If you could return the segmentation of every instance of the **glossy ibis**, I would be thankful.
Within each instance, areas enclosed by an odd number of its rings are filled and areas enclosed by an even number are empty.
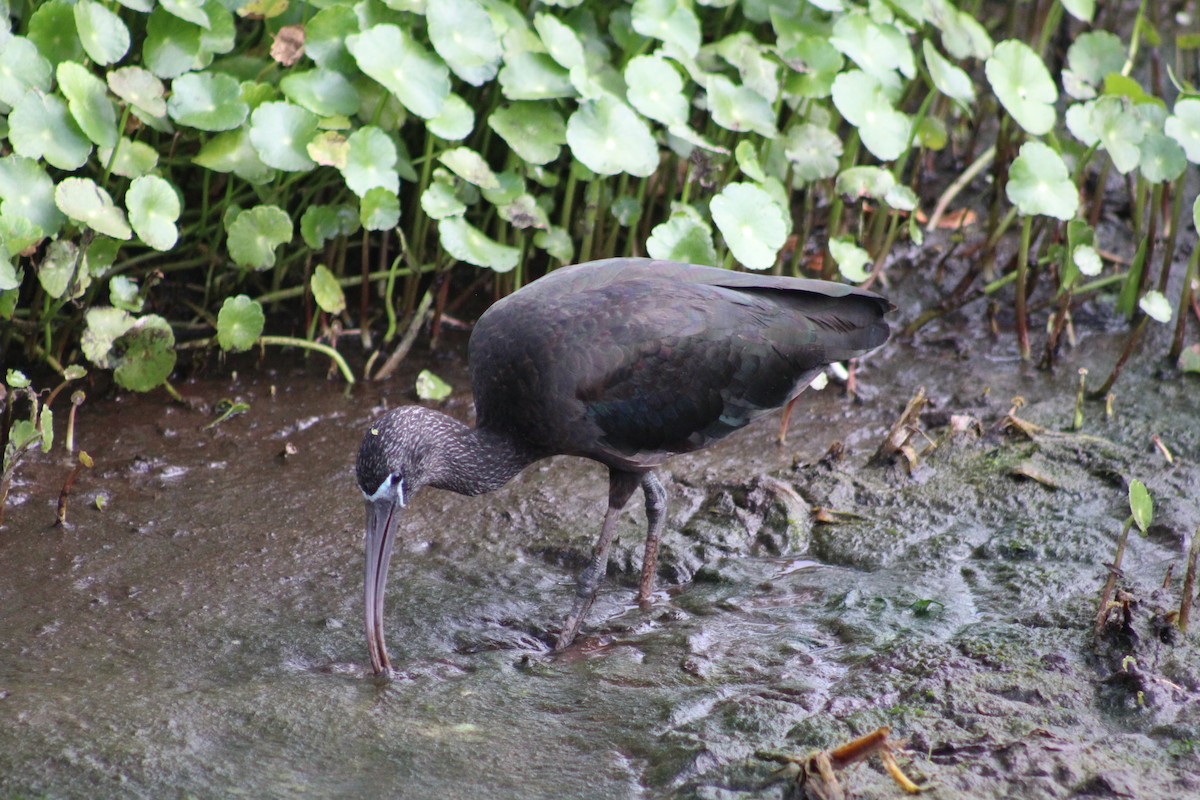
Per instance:
[[[469,358],[477,421],[475,428],[419,405],[394,409],[370,424],[357,457],[357,482],[366,500],[365,622],[373,672],[391,672],[383,631],[384,591],[400,510],[426,485],[471,496],[498,489],[533,462],[559,453],[590,458],[609,467],[609,499],[602,529],[591,559],[578,578],[574,603],[557,640],[556,650],[571,644],[606,572],[607,553],[618,515],[639,485],[645,494],[648,526],[638,598],[645,603],[652,592],[658,546],[666,509],[666,495],[652,469],[674,454],[702,449],[797,396],[826,364],[855,357],[884,343],[890,331],[883,319],[891,304],[877,295],[837,283],[754,274],[647,259],[616,258],[558,269],[494,304],[479,319],[469,340]]]

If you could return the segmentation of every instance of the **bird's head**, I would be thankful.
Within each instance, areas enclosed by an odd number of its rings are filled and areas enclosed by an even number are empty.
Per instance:
[[[437,412],[416,405],[393,410],[373,421],[365,432],[360,446],[356,467],[357,484],[363,495],[366,509],[364,594],[366,629],[372,667],[375,674],[390,674],[391,668],[383,637],[383,611],[386,580],[401,511],[416,492],[436,475],[442,428],[457,424]]]

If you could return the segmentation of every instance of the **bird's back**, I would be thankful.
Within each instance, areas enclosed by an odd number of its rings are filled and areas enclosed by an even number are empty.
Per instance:
[[[611,259],[558,270],[493,305],[478,321],[470,341],[471,373],[479,426],[509,436],[539,454],[566,453],[594,458],[612,466],[635,469],[653,466],[673,454],[701,448],[795,397],[822,366],[867,352],[887,340],[888,328],[882,317],[891,305],[879,296],[840,284],[746,273],[646,259]]]

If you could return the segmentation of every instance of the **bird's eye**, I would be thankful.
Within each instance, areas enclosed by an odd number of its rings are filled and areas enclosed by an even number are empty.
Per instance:
[[[389,474],[381,482],[374,493],[369,495],[364,491],[364,497],[371,502],[375,502],[389,500],[403,507],[406,503],[403,478],[398,474]]]

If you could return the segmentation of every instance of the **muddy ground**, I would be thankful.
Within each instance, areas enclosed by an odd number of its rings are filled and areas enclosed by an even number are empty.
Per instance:
[[[493,495],[469,499],[429,490],[411,503],[391,576],[386,625],[398,679],[386,685],[368,677],[361,620],[362,510],[351,467],[361,430],[382,408],[411,401],[412,376],[427,365],[456,386],[446,411],[470,420],[471,407],[460,341],[438,354],[416,353],[395,381],[346,390],[316,362],[285,368],[240,361],[235,377],[219,365],[178,386],[190,405],[172,404],[161,394],[89,400],[81,410],[76,440],[97,464],[76,483],[66,527],[53,527],[58,494],[72,463],[60,449],[21,467],[0,539],[0,797],[217,797],[778,798],[788,791],[768,753],[802,756],[886,726],[907,745],[899,761],[935,798],[1200,797],[1200,632],[1173,633],[1188,545],[1200,522],[1200,384],[1156,360],[1166,348],[1152,336],[1118,385],[1111,418],[1101,402],[1087,402],[1082,432],[1070,432],[1078,367],[1105,376],[1124,334],[1099,301],[1075,314],[1079,342],[1050,374],[1018,362],[1011,331],[979,335],[979,305],[878,351],[858,371],[860,399],[849,402],[836,385],[803,399],[785,445],[776,445],[777,418],[768,418],[706,453],[674,459],[663,472],[672,506],[657,597],[647,611],[633,604],[643,520],[640,507],[627,513],[605,587],[575,648],[554,658],[547,645],[569,605],[575,573],[598,531],[606,485],[601,467],[573,458],[542,462]],[[1098,638],[1092,631],[1100,594],[1128,508],[1127,485],[1144,480],[1156,504],[1148,535],[1130,535],[1115,610]],[[920,386],[931,399],[910,442],[915,462],[871,463],[876,447]],[[873,759],[842,774],[843,784],[863,798],[903,796]],[[224,398],[248,402],[250,411],[214,426],[214,407]],[[896,326],[916,316],[917,304],[901,300]],[[1151,441],[1155,434],[1171,449],[1173,465]]]

